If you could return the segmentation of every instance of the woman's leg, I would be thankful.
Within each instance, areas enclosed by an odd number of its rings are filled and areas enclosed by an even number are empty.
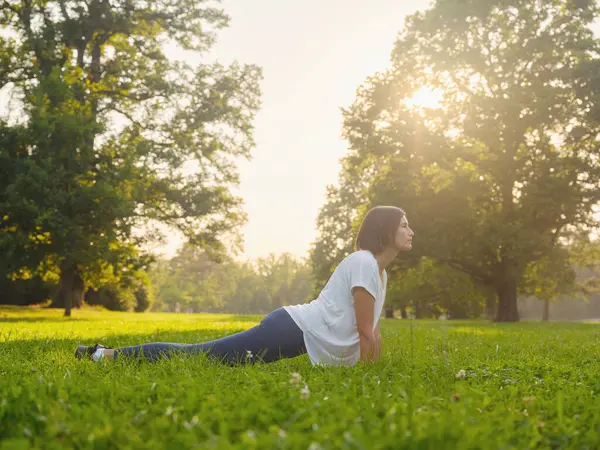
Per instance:
[[[279,308],[262,319],[260,324],[248,330],[216,340],[204,343],[198,344],[154,343],[122,348],[114,350],[114,358],[143,356],[146,360],[156,360],[162,358],[169,358],[171,354],[176,353],[190,354],[205,353],[226,363],[253,363],[257,361],[272,362],[282,358],[291,358],[306,353],[303,333],[284,308]]]

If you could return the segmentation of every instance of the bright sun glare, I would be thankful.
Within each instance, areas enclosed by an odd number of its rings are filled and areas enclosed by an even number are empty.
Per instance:
[[[412,97],[411,97],[405,101],[406,105],[410,108],[418,108],[437,109],[441,107],[441,102],[443,95],[443,91],[440,89],[434,89],[430,87],[424,86],[415,91]]]

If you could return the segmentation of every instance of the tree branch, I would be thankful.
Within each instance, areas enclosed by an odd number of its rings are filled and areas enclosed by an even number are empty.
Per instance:
[[[66,8],[65,0],[58,0],[63,17],[65,21],[70,21],[71,19]]]
[[[124,116],[128,119],[134,124],[140,128],[146,130],[147,128],[134,118],[128,113],[112,105],[111,105],[105,109],[107,109],[112,110]]]
[[[481,283],[487,284],[491,282],[491,277],[483,271],[477,267],[467,264],[463,261],[461,261],[451,258],[441,259],[438,261],[445,263],[454,268],[466,273],[474,278],[478,279]]]
[[[467,87],[465,83],[460,82],[457,78],[455,72],[450,72],[450,76],[453,82],[463,91],[467,93],[472,97],[476,96],[475,95],[472,90],[471,90]]]
[[[3,5],[14,12],[15,13],[20,16],[20,11],[15,6],[10,4],[7,0],[3,0]]]
[[[35,79],[35,77],[22,75],[23,76],[15,77],[7,77],[4,81],[0,76],[0,89],[4,88],[6,85],[11,84],[11,83],[16,84],[34,79]]]
[[[148,100],[160,97],[169,100],[169,98],[167,95],[160,93],[154,93],[150,94],[148,93],[137,95],[124,94],[119,92],[115,92],[114,90],[98,90],[97,92],[100,94],[105,95],[110,98],[118,97],[123,98],[130,100],[139,102]]]

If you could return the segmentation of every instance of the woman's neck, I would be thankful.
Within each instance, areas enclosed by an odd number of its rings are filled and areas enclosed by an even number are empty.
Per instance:
[[[382,272],[391,264],[398,254],[399,252],[394,249],[389,248],[375,256],[378,263],[380,275],[384,273]]]

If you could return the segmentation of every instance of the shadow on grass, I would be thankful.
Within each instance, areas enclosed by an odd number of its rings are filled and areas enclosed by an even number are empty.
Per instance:
[[[54,323],[67,324],[71,322],[90,321],[90,318],[74,317],[68,318],[60,317],[62,318],[50,317],[0,317],[0,323],[16,323],[20,322],[33,323],[39,322],[48,323]]]

